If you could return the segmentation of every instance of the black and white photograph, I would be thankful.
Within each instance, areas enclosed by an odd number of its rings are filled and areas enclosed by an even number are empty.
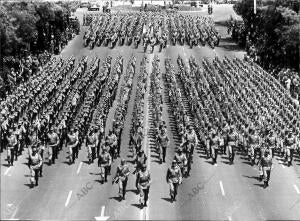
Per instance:
[[[300,4],[299,0],[0,0],[0,166],[1,170],[0,191],[0,220],[102,221],[109,220],[184,220],[235,221],[300,220]]]

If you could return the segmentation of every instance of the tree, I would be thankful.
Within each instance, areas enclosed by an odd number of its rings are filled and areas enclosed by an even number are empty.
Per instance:
[[[255,46],[257,52],[261,59],[261,65],[266,68],[275,67],[288,67],[299,71],[299,66],[298,62],[299,56],[299,33],[300,21],[298,13],[288,4],[293,0],[289,0],[285,2],[280,0],[263,2],[261,7],[258,8],[256,16],[253,11],[253,1],[242,0],[233,7],[239,15],[243,18],[245,25],[246,32],[250,34],[250,39]]]

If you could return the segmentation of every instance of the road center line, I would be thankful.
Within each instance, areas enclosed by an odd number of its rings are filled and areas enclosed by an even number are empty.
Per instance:
[[[140,212],[140,220],[144,220],[144,210],[143,208]]]
[[[101,211],[101,217],[105,216],[104,215],[105,210],[105,206],[102,206]]]
[[[222,181],[219,182],[221,190],[223,196],[225,196],[225,192],[223,186]]]
[[[299,188],[298,188],[296,184],[293,185],[297,193],[300,194]]]
[[[5,175],[7,175],[11,168],[10,166],[9,169],[8,167],[4,174]]]
[[[145,210],[145,220],[149,220],[149,216],[148,207],[146,207]]]
[[[78,175],[82,166],[82,162],[81,161],[77,170],[77,173]]]
[[[72,192],[73,191],[69,191],[69,192],[65,205],[65,207],[67,207],[71,198]]]

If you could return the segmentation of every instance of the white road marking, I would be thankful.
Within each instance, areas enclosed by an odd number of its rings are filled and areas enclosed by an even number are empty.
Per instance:
[[[81,168],[83,163],[81,161],[77,170],[77,174],[79,174]]]
[[[232,221],[232,220],[231,216],[228,216],[228,220],[231,221]]]
[[[102,206],[101,211],[101,216],[104,216],[105,206]]]
[[[140,220],[144,220],[144,216],[143,218],[144,214],[144,210],[143,208],[140,212]]]
[[[216,167],[219,165],[215,164],[213,165]]]
[[[222,181],[219,182],[221,190],[223,196],[225,196],[225,192],[223,186]]]
[[[4,176],[5,174],[6,176],[12,167],[11,167],[7,168],[7,169],[4,174]]]
[[[67,207],[71,198],[72,192],[73,191],[69,191],[69,192],[65,205],[65,207]]]
[[[145,214],[146,212],[145,217],[146,215],[145,220],[149,220],[149,214],[148,207],[145,208]]]
[[[300,194],[300,192],[296,184],[293,185],[297,193]]]

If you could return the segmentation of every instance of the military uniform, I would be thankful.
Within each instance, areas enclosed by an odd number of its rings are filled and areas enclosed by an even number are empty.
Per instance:
[[[130,173],[129,168],[127,164],[122,165],[121,163],[117,168],[117,173],[116,171],[115,179],[118,179],[119,185],[119,194],[121,198],[122,196],[124,200],[125,198],[126,190],[128,178],[128,176]]]
[[[175,200],[176,198],[178,186],[181,182],[182,180],[182,176],[180,168],[177,166],[170,166],[172,167],[168,168],[166,179],[170,186],[170,192],[171,200]]]
[[[107,182],[107,177],[109,173],[110,175],[110,173],[112,158],[108,152],[106,151],[103,152],[99,155],[98,164],[99,167],[104,168],[104,181]]]
[[[88,154],[88,158],[90,163],[93,162],[96,157],[96,147],[98,144],[98,137],[96,133],[91,133],[93,134],[88,135],[86,141],[87,150]]]
[[[58,150],[59,138],[57,134],[58,133],[53,132],[52,133],[48,133],[48,141],[49,155],[49,159],[50,163],[56,164],[55,163],[55,159],[59,158],[58,157]]]
[[[157,148],[161,148],[162,152],[161,154],[159,150],[160,160],[163,162],[165,162],[166,152],[167,146],[168,148],[169,139],[165,131],[163,134],[161,132],[158,136],[157,139],[159,147]]]
[[[148,197],[150,188],[150,184],[151,178],[150,173],[147,169],[146,171],[139,171],[138,174],[137,178],[138,182],[138,187],[140,191],[140,203],[144,205],[145,206],[147,206]]]

